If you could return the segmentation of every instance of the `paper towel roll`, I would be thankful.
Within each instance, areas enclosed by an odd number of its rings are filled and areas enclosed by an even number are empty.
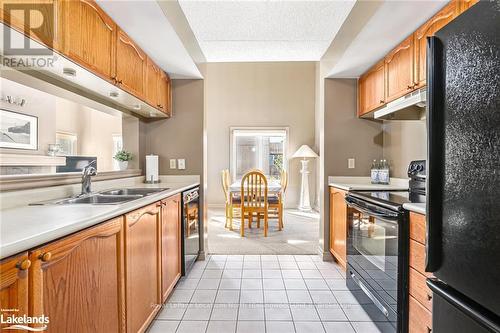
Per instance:
[[[146,155],[146,182],[158,182],[159,175],[158,174],[159,167],[158,166],[158,155]]]

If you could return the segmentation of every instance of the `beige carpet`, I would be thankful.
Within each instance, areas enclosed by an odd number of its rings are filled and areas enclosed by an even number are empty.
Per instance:
[[[240,238],[240,219],[234,219],[233,224],[234,228],[233,232],[225,228],[224,229],[225,221],[224,209],[208,209],[208,245],[210,254],[317,254],[319,234],[319,215],[316,213],[306,214],[293,210],[286,210],[284,217],[284,229],[278,232],[276,219],[270,219],[268,237],[264,237],[263,232],[263,223],[261,223],[261,229],[257,229],[255,221],[252,229],[245,228],[245,237]]]

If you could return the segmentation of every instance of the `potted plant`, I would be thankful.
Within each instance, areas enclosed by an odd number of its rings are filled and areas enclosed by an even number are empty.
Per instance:
[[[121,150],[117,152],[113,158],[118,161],[120,171],[126,170],[128,166],[128,161],[132,160],[132,155],[131,153],[124,150]]]

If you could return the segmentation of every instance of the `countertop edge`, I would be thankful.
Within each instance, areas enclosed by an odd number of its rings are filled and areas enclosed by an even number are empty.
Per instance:
[[[45,233],[34,235],[31,237],[20,239],[15,242],[4,245],[0,245],[0,259],[4,259],[41,246],[49,242],[56,240],[101,223],[123,215],[127,213],[146,206],[153,203],[172,196],[199,185],[199,182],[188,183],[174,189],[170,189],[153,194],[143,198],[119,205],[114,209],[100,215],[94,216],[91,218],[78,221],[73,221],[64,226],[57,229],[48,231]],[[164,184],[167,186],[175,186],[175,183],[171,184]]]
[[[381,185],[377,186],[377,184],[345,184],[333,183],[329,183],[328,186],[330,187],[334,187],[342,190],[349,191],[355,191],[355,190],[359,191],[382,190],[408,190],[408,186],[397,184]]]
[[[409,211],[424,215],[426,215],[426,208],[425,204],[420,203],[404,203],[403,206],[403,208]]]

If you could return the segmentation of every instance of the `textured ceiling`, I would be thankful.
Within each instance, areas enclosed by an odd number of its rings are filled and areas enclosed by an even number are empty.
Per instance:
[[[217,1],[179,0],[180,4],[204,54],[208,62],[242,62],[265,61],[318,61],[325,52],[352,8],[355,1]]]

